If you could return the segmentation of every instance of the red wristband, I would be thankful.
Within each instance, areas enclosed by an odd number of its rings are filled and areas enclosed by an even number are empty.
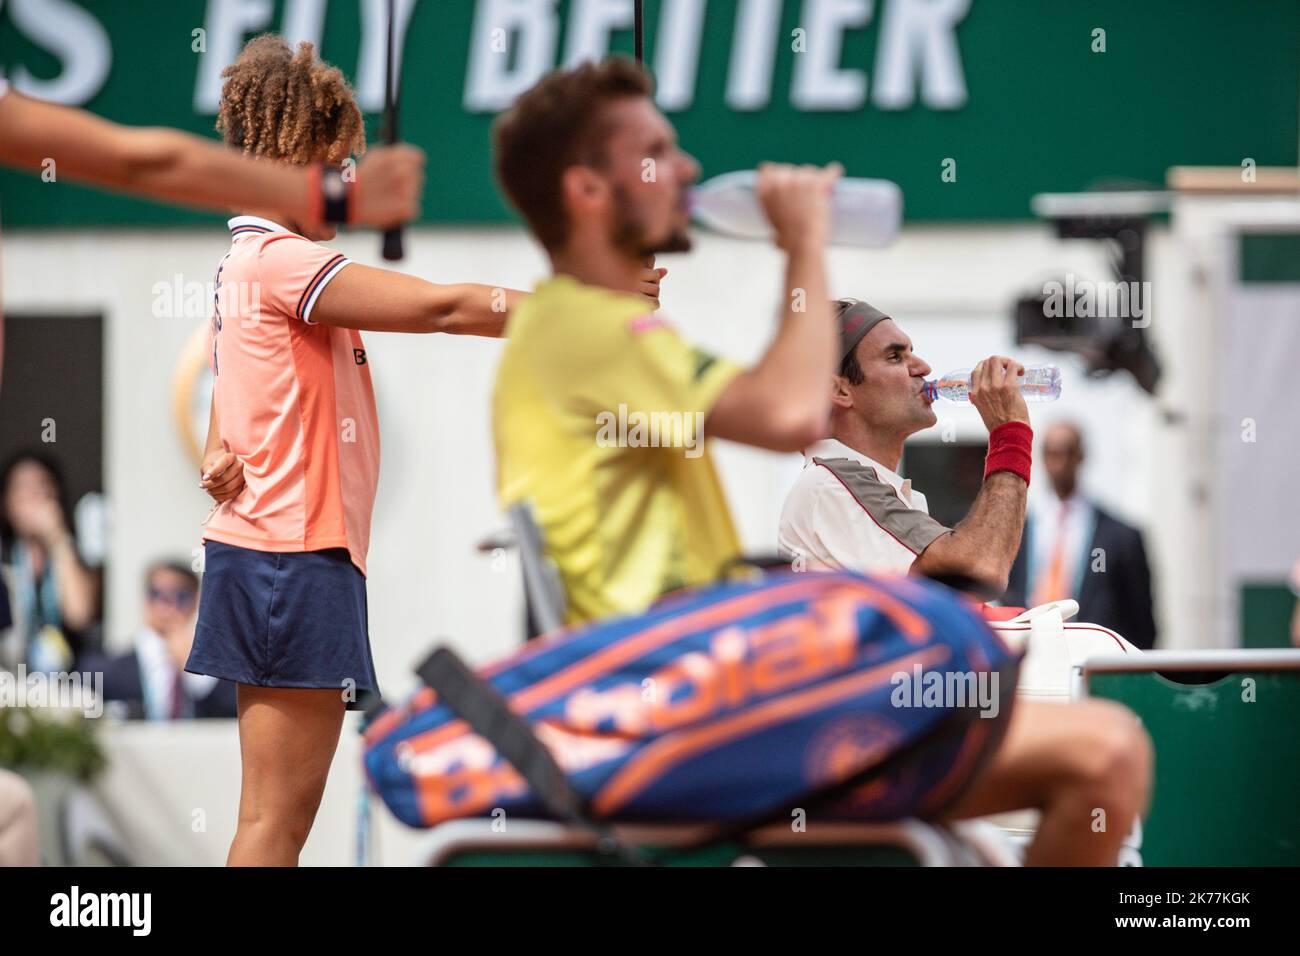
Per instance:
[[[1031,427],[1025,422],[1013,421],[997,426],[990,434],[984,476],[985,481],[994,473],[1002,471],[1010,472],[1022,478],[1028,487],[1030,479],[1032,457],[1031,453],[1033,435]]]
[[[322,187],[323,170],[321,164],[313,164],[307,169],[309,194],[308,201],[308,216],[311,224],[318,224],[322,222],[324,217],[324,197]]]

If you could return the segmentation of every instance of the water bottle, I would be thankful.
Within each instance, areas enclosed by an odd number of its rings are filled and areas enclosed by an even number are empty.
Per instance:
[[[835,184],[831,200],[832,224],[830,244],[865,247],[884,247],[895,239],[901,227],[903,198],[900,187],[891,181],[875,179],[840,178]],[[692,215],[699,224],[721,233],[747,238],[771,238],[773,231],[756,196],[757,171],[741,170],[716,176],[692,189]]]
[[[1027,365],[1021,382],[1021,393],[1027,403],[1048,402],[1058,399],[1061,393],[1061,376],[1059,367],[1051,364]],[[968,392],[972,375],[972,369],[964,369],[948,373],[926,383],[926,392],[932,402],[940,397],[954,403],[969,404],[970,400]]]

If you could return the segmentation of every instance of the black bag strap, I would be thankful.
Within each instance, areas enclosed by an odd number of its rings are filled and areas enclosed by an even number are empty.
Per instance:
[[[645,865],[649,862],[640,851],[624,843],[607,827],[592,818],[583,800],[547,747],[493,686],[476,675],[469,666],[448,647],[438,647],[417,669],[417,674],[438,696],[439,701],[445,704],[483,738],[517,771],[549,813],[557,819],[582,828],[595,835],[599,852],[631,865]]]

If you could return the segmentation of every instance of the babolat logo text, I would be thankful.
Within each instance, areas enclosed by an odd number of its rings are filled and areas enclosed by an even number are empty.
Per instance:
[[[947,671],[923,670],[920,664],[915,664],[911,672],[899,671],[891,675],[890,682],[894,687],[890,699],[893,706],[899,708],[979,708],[981,718],[996,718],[1000,707],[998,672]]]
[[[151,893],[82,893],[77,885],[73,885],[69,893],[58,893],[51,897],[50,924],[55,927],[131,927],[134,936],[148,936],[151,930]]]
[[[682,448],[686,458],[696,458],[703,454],[702,440],[705,416],[703,412],[629,411],[627,404],[619,404],[617,411],[602,411],[596,415],[597,430],[596,441],[599,447],[657,447]]]

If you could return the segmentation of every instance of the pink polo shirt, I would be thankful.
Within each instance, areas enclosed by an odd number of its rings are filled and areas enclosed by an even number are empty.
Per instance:
[[[259,551],[298,552],[344,547],[364,575],[379,464],[379,432],[369,366],[360,334],[355,330],[313,324],[310,317],[320,293],[351,260],[258,216],[231,218],[232,246],[217,270],[210,360],[214,371],[214,395],[224,446],[244,462],[245,489],[217,508],[207,524],[203,538]]]

